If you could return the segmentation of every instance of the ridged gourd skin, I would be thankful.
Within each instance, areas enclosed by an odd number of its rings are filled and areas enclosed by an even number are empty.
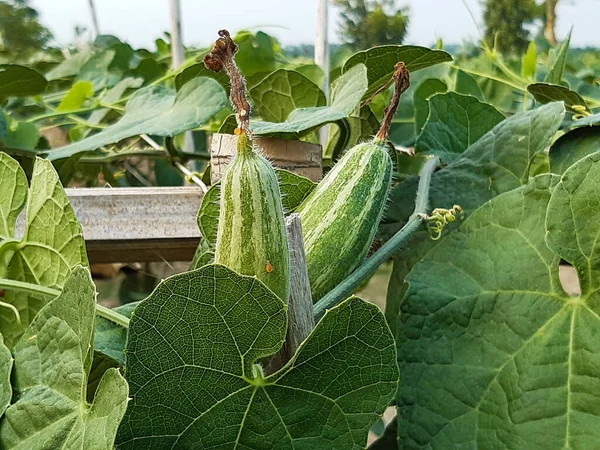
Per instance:
[[[250,140],[245,135],[239,137],[238,152],[226,168],[221,180],[220,205],[220,213],[215,252],[215,263],[224,265],[241,274],[255,276],[264,283],[287,304],[289,295],[289,250],[280,191],[276,174],[270,162],[254,151]]]
[[[386,150],[386,142],[374,140],[370,142],[359,144],[347,151],[298,209],[301,219],[311,289],[314,303],[320,299],[349,275],[359,266],[367,255],[382,217],[390,190],[393,165],[391,158]]]

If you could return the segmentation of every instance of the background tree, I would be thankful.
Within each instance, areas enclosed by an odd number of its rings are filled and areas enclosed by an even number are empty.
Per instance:
[[[402,44],[407,32],[408,20],[408,9],[396,7],[396,0],[381,0],[377,1],[359,0],[333,0],[341,9],[341,36],[344,42],[354,50],[360,50],[379,45],[390,44]]]
[[[538,4],[537,6],[534,0],[485,0],[484,20],[486,29],[485,38],[488,45],[493,46],[496,41],[498,51],[505,53],[522,53],[526,48],[530,39],[530,32],[524,27],[528,24],[532,23],[540,17]]]
[[[553,45],[557,45],[556,32],[555,33],[556,19],[556,8],[559,0],[545,0],[545,12],[544,23],[545,21],[544,32],[545,36],[549,42]]]
[[[26,60],[34,53],[44,48],[52,36],[50,32],[47,28],[40,24],[38,12],[29,5],[27,0],[4,0],[0,2],[0,55],[6,61],[13,62],[18,60],[22,61]]]

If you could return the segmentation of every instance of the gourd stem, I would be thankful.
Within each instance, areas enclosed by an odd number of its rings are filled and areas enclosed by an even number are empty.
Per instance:
[[[405,225],[386,243],[343,281],[314,305],[313,310],[316,321],[320,320],[327,310],[333,307],[343,300],[350,296],[354,289],[375,272],[377,268],[399,250],[404,243],[419,229],[428,212],[428,205],[429,191],[432,174],[441,161],[436,156],[426,162],[421,172],[415,203],[415,210]]]
[[[235,55],[238,50],[238,47],[230,36],[230,33],[226,30],[220,30],[218,33],[220,38],[216,40],[215,44],[209,53],[203,59],[205,66],[210,70],[217,72],[224,70],[229,77],[231,86],[230,91],[230,98],[233,105],[236,110],[236,116],[238,128],[241,132],[251,135],[250,128],[250,115],[251,109],[247,94],[246,82],[235,62]]]
[[[373,97],[383,90],[388,88],[391,83],[394,82],[394,93],[389,105],[384,109],[384,117],[382,121],[380,129],[374,139],[375,142],[387,142],[392,122],[398,108],[401,95],[410,87],[410,73],[403,62],[399,62],[395,65],[393,75],[391,80],[374,94],[373,95],[367,104],[373,99]]]
[[[24,292],[41,296],[48,298],[54,298],[60,295],[61,291],[56,289],[31,283],[8,279],[0,278],[0,289],[3,289],[11,291]],[[125,328],[129,328],[129,319],[121,314],[99,304],[96,304],[96,314],[112,322]]]

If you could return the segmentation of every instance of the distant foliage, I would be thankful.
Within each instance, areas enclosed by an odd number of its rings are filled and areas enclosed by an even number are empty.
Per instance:
[[[484,20],[485,24],[485,39],[489,46],[494,46],[495,42],[497,50],[503,53],[520,53],[526,50],[530,37],[530,32],[526,29],[526,25],[532,23],[540,17],[540,11],[534,0],[485,0]]]
[[[34,9],[30,7],[27,0],[5,0],[0,2],[0,56],[5,60],[9,62],[24,61],[33,54],[44,47],[53,36],[48,29],[40,24],[38,12]]]
[[[335,4],[341,7],[341,38],[354,50],[363,50],[371,47],[388,44],[402,44],[406,35],[409,21],[408,8],[397,8],[395,0],[368,1],[364,0],[335,0]]]

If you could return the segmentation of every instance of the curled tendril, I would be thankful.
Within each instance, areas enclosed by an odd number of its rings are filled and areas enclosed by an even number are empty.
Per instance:
[[[454,205],[451,209],[437,208],[432,211],[431,215],[426,217],[427,224],[427,228],[429,235],[432,240],[439,240],[446,225],[455,221],[458,217],[463,215],[463,209],[458,205]]]
[[[585,105],[571,105],[571,109],[575,111],[577,113],[573,115],[573,120],[578,120],[588,116],[592,114],[590,113]]]
[[[20,314],[18,310],[15,306],[11,304],[6,302],[0,301],[0,307],[3,307],[11,310],[14,314],[17,322],[20,327],[21,324],[21,318]]]

